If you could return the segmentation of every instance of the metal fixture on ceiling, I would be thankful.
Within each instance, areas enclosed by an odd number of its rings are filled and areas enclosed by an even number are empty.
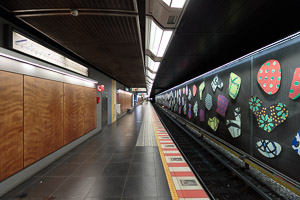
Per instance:
[[[145,52],[146,78],[148,94],[150,94],[152,89],[153,83],[155,80],[156,74],[163,59],[165,53],[171,40],[173,34],[177,26],[179,17],[182,13],[183,9],[182,8],[187,4],[186,0],[146,0],[146,23]]]
[[[72,9],[71,11],[71,15],[75,16],[75,17],[79,15],[79,13],[77,9]]]

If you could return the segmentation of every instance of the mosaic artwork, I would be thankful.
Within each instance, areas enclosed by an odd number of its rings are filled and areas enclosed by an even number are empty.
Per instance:
[[[205,82],[204,81],[200,84],[199,88],[199,92],[200,102],[202,99],[202,92],[204,91],[205,87]]]
[[[223,84],[222,80],[217,76],[219,75],[216,75],[211,83],[212,90],[215,92],[217,88],[222,89],[223,88]]]
[[[212,107],[212,96],[209,94],[207,94],[205,98],[205,106],[207,110],[210,110]]]
[[[175,103],[175,101],[176,97],[173,97],[172,100],[172,106],[175,106],[176,101]]]
[[[221,95],[218,96],[217,107],[216,112],[220,114],[221,116],[225,117],[225,115],[228,105],[229,101],[228,100],[225,96]]]
[[[273,158],[279,155],[281,151],[281,146],[277,143],[272,141],[266,140],[261,140],[256,143],[256,146],[259,152],[264,156],[268,158]]]
[[[197,89],[196,85],[193,85],[193,96],[196,96],[197,90]]]
[[[179,96],[181,96],[181,89],[178,89],[179,92]]]
[[[182,108],[182,106],[179,106],[178,113],[181,114]]]
[[[228,92],[229,90],[229,95],[232,99],[236,99],[237,95],[238,95],[241,84],[241,78],[237,75],[235,73],[231,72],[230,75],[229,81],[229,85]]]
[[[290,88],[289,93],[289,98],[293,100],[295,100],[300,97],[300,68],[296,68]]]
[[[192,105],[190,104],[188,104],[188,108],[189,106],[188,111],[188,118],[191,119],[192,114],[192,110],[191,112]]]
[[[249,101],[250,109],[254,114],[256,118],[259,127],[263,129],[263,130],[267,132],[271,132],[288,118],[288,110],[286,104],[282,103],[276,103],[268,107],[267,108],[262,106],[262,102],[258,96],[252,96]]]
[[[295,150],[298,155],[300,155],[300,132],[299,130],[294,138],[293,137],[292,144],[292,148]]]
[[[241,134],[241,109],[242,108],[238,107],[236,109],[235,107],[234,113],[235,119],[233,120],[226,120],[226,124],[228,127],[228,129],[232,137],[235,138],[239,137]]]
[[[188,93],[189,90],[187,85],[185,90],[186,94],[187,97]]]
[[[196,100],[193,107],[194,116],[197,117],[198,113],[198,103]]]
[[[260,86],[263,90],[263,91],[269,95],[272,95],[276,93],[279,89],[281,82],[281,69],[280,64],[277,60],[271,59],[273,60],[269,60],[264,63],[259,70],[257,76],[257,81]]]
[[[188,100],[191,101],[192,97],[192,93],[190,88],[188,91],[189,91],[188,94]]]
[[[180,105],[184,105],[185,101],[184,102],[184,97],[182,97],[182,104]]]
[[[208,124],[213,131],[216,131],[218,129],[219,119],[215,117],[211,118],[208,119]]]
[[[178,110],[178,104],[175,104],[174,108],[174,112],[177,112]]]
[[[183,96],[185,93],[185,88],[183,86]]]
[[[199,114],[201,123],[202,122],[206,121],[205,120],[205,116],[204,109],[200,109]]]
[[[185,116],[187,113],[187,104],[185,103],[183,108],[183,112]]]

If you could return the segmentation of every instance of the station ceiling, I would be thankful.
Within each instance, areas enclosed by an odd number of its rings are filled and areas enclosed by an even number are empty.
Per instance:
[[[141,34],[140,30],[137,0],[63,0],[59,1],[55,0],[31,0],[27,1],[21,0],[7,0],[0,2],[0,5],[6,9],[16,17],[47,36],[103,72],[129,87],[146,87],[145,79],[144,60]],[[78,17],[71,14],[71,10],[78,12]]]
[[[294,0],[281,1],[275,0],[190,0],[188,4],[170,45],[165,55],[162,63],[154,81],[152,91],[152,96],[220,66],[276,41],[294,33],[300,31],[300,23],[298,22],[300,18],[300,12],[296,11],[300,8],[300,1]]]
[[[300,31],[300,11],[300,1],[294,0],[187,0],[187,5],[158,71],[152,89],[152,96],[163,91],[233,60],[291,34]],[[66,0],[62,1],[50,0],[32,0],[28,1],[20,0],[7,0],[0,1],[0,5],[16,17],[58,43],[95,67],[129,87],[145,87],[144,46],[145,8],[145,0]],[[76,18],[70,14],[70,10],[77,8],[79,14]]]

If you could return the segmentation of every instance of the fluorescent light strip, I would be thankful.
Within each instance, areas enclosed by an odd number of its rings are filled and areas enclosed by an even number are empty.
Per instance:
[[[161,41],[157,55],[159,57],[163,57],[164,54],[166,50],[168,44],[172,35],[173,31],[164,31]]]
[[[13,49],[15,49],[21,52],[51,63],[57,65],[61,67],[80,74],[83,75],[88,76],[88,68],[58,53],[24,36],[14,31],[13,34]]]
[[[157,72],[160,65],[160,62],[157,62],[153,61],[150,57],[146,55],[146,65],[151,71],[156,72]]]
[[[0,56],[1,56],[11,59],[19,61],[24,63],[29,64],[33,66],[37,67],[51,71],[58,73],[74,78],[82,80],[88,82],[96,84],[98,83],[98,81],[94,81],[89,79],[87,79],[71,74],[61,71],[48,67],[41,65],[28,61],[12,56],[5,54],[0,52]]]
[[[151,20],[150,33],[150,44],[149,49],[153,54],[157,55],[157,53],[159,49],[161,39],[163,34],[163,30],[159,27],[156,24],[153,20]]]
[[[147,74],[150,78],[154,80],[156,76],[156,74],[155,73],[151,73],[148,69],[147,72]]]
[[[158,26],[151,18],[147,17],[146,18],[146,25],[147,23],[146,30],[146,37],[147,35],[146,42],[146,49],[148,49],[157,57],[162,57],[164,54],[171,38],[173,31],[171,30],[167,30],[165,31]]]
[[[226,67],[231,67],[230,65],[234,64],[240,61],[248,58],[257,54],[261,52],[277,46],[284,43],[296,38],[300,36],[300,31],[296,33],[286,37],[282,39],[268,45],[252,52],[245,55],[241,57],[229,62],[214,69],[198,76],[185,82],[171,88],[165,91],[158,94],[156,95],[160,95],[177,88],[181,86],[187,85],[187,84],[192,82],[195,80],[208,75],[218,70],[224,70],[228,68]]]
[[[153,80],[148,77],[147,76],[147,81],[151,83],[153,83]]]

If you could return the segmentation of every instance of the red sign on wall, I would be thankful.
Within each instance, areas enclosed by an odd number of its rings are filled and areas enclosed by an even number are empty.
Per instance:
[[[101,92],[104,91],[104,85],[98,85],[97,87],[97,91]]]

